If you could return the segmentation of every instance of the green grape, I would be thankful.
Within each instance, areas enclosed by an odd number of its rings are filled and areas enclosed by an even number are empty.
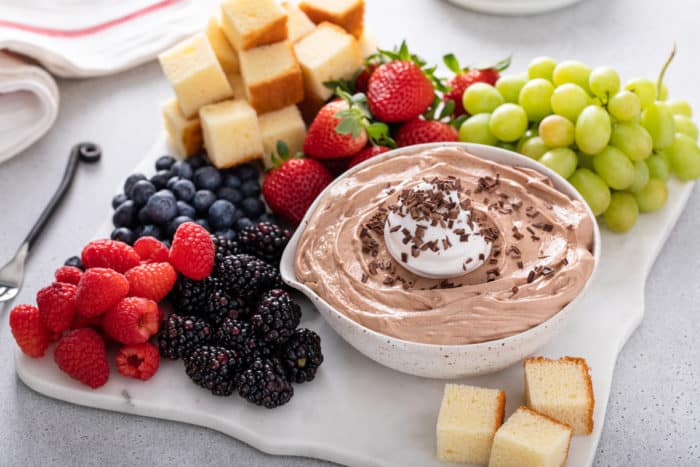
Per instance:
[[[658,179],[663,181],[667,181],[670,175],[670,168],[668,160],[662,155],[654,154],[645,160],[649,170],[650,177]]]
[[[670,100],[666,103],[668,107],[674,115],[682,115],[689,118],[692,118],[692,109],[687,101],[677,100]]]
[[[499,147],[510,151],[517,152],[517,145],[513,143],[500,141],[501,142],[497,143],[497,147]]]
[[[491,131],[489,125],[491,115],[487,113],[480,113],[472,116],[462,123],[459,132],[459,140],[463,142],[468,142],[489,145],[495,145],[498,141]]]
[[[651,80],[643,78],[637,78],[630,81],[625,85],[625,89],[634,93],[639,97],[642,108],[644,108],[656,101],[657,97],[657,90],[656,83]]]
[[[672,145],[675,132],[675,126],[673,116],[671,112],[667,107],[664,102],[656,101],[646,107],[642,114],[641,124],[649,133],[652,138],[653,144],[653,148],[657,150],[662,150]]]
[[[632,122],[628,123],[618,123],[614,126],[610,140],[610,144],[621,150],[632,160],[641,160],[645,159],[651,155],[653,144],[652,139],[646,129],[637,123]]]
[[[611,194],[610,190],[602,178],[589,169],[579,167],[569,179],[569,181],[585,200],[595,216],[599,215],[606,211],[611,201]]]
[[[593,163],[595,170],[611,188],[618,190],[623,190],[629,187],[635,181],[635,169],[633,164],[623,152],[612,146],[608,146],[601,152],[593,157]]]
[[[463,95],[463,105],[467,112],[473,115],[481,113],[489,113],[496,109],[499,105],[503,104],[504,100],[500,93],[494,87],[487,83],[477,82],[467,88]]]
[[[666,184],[662,180],[651,178],[650,179],[646,186],[634,194],[634,196],[641,212],[653,212],[661,208],[666,202],[668,198],[668,190]]]
[[[692,120],[688,117],[684,115],[677,114],[673,116],[675,127],[676,132],[685,134],[695,140],[699,139],[698,138],[698,128]]]
[[[500,77],[496,83],[496,88],[507,103],[517,103],[518,101],[520,91],[527,81],[527,77],[523,74],[519,74],[515,75],[508,75]]]
[[[602,151],[608,145],[611,135],[611,122],[609,114],[603,108],[591,105],[583,109],[576,122],[575,129],[575,138],[576,144],[580,150],[589,155],[594,155]]]
[[[680,133],[676,133],[673,145],[669,148],[668,153],[671,167],[676,175],[682,180],[692,180],[700,177],[700,149],[694,140],[685,134]]]
[[[665,83],[661,82],[661,88],[659,91],[658,100],[662,101],[666,101],[668,97],[668,88]]]
[[[552,81],[553,72],[557,64],[555,60],[549,57],[543,57],[538,57],[532,60],[528,67],[528,79],[532,80],[536,78],[540,78]]]
[[[565,117],[557,115],[549,115],[542,120],[539,125],[539,134],[545,145],[551,148],[567,147],[573,144],[574,140],[574,124]]]
[[[538,136],[538,132],[537,128],[528,128],[524,134],[523,135],[522,140],[528,139],[533,137]]]
[[[577,153],[578,165],[579,168],[585,168],[593,171],[595,170],[594,165],[594,156],[590,156],[582,152],[578,151]]]
[[[551,99],[554,89],[552,83],[542,78],[537,78],[527,82],[520,92],[518,100],[519,105],[524,108],[530,121],[538,121],[552,113],[551,103]]]
[[[631,91],[623,90],[610,98],[607,107],[610,114],[616,119],[620,121],[631,121],[641,113],[641,102],[638,96]]]
[[[539,160],[549,149],[543,142],[541,137],[537,136],[532,137],[527,139],[523,139],[519,145],[518,152],[532,159]]]
[[[566,83],[554,89],[551,99],[551,107],[554,113],[565,117],[574,123],[581,112],[590,102],[589,96],[585,90],[576,84],[570,83]]]
[[[568,148],[556,148],[550,150],[543,154],[539,160],[542,164],[561,175],[562,177],[567,178],[573,174],[576,169],[578,161],[576,154],[574,151]]]
[[[628,231],[636,224],[639,213],[639,207],[633,194],[622,192],[617,192],[612,194],[609,206],[603,216],[607,226],[612,231],[618,233],[623,233]]]
[[[613,69],[603,65],[592,70],[589,77],[589,87],[593,94],[599,98],[604,102],[607,102],[611,96],[615,95],[620,90],[620,79],[618,73]]]
[[[578,85],[585,90],[588,91],[589,87],[589,77],[591,73],[590,67],[578,61],[569,60],[560,63],[555,68],[552,75],[552,81],[556,87],[566,83],[573,83]]]
[[[628,187],[628,191],[635,193],[639,191],[644,188],[647,184],[650,178],[650,174],[649,169],[645,162],[646,161],[634,161],[635,176],[632,184]]]
[[[505,103],[494,110],[491,116],[489,125],[492,133],[499,139],[506,142],[513,142],[521,138],[527,129],[528,123],[527,115],[524,109],[518,105],[510,103]]]

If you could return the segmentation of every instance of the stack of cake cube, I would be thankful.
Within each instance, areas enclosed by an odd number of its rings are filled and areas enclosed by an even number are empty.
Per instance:
[[[333,93],[323,82],[351,78],[362,65],[363,58],[374,51],[375,46],[364,30],[364,0],[303,0],[299,5],[275,0],[223,0],[218,17],[212,18],[204,32],[196,34],[161,54],[159,58],[163,70],[175,93],[175,98],[165,103],[162,108],[163,119],[172,147],[183,157],[199,153],[204,147],[212,163],[220,169],[262,158],[270,166],[271,155],[276,154],[278,141],[284,141],[292,154],[302,150],[306,129],[303,115],[309,122]]]

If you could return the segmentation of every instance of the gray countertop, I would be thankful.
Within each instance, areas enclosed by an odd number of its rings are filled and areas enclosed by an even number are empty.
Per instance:
[[[700,18],[700,7],[696,0],[668,0],[662,3],[643,0],[586,0],[569,9],[540,16],[514,18],[487,16],[465,11],[438,0],[368,0],[368,22],[386,47],[406,37],[414,50],[434,62],[450,50],[467,63],[490,63],[513,53],[512,71],[523,71],[532,57],[547,54],[559,59],[577,58],[591,65],[612,64],[625,80],[638,75],[655,77],[675,39],[680,51],[666,78],[672,96],[689,100],[700,115],[700,90],[697,86],[699,30],[690,17]],[[161,131],[158,104],[171,93],[156,64],[152,63],[115,76],[98,79],[59,81],[62,103],[56,126],[39,142],[0,168],[0,264],[9,259],[57,185],[72,143],[90,139],[102,145],[105,156],[98,166],[80,167],[75,184],[29,259],[25,287],[15,303],[34,302],[33,293],[49,281],[55,268],[67,257],[78,253],[110,212],[110,200],[116,187],[132,171]],[[646,289],[646,318],[623,350],[616,369],[605,425],[595,465],[608,466],[700,465],[700,309],[700,251],[697,247],[700,224],[700,193],[696,190],[650,275]],[[41,396],[24,386],[15,375],[13,357],[14,347],[4,314],[0,333],[0,465],[326,465],[315,460],[269,456],[217,432],[193,426],[78,407]]]

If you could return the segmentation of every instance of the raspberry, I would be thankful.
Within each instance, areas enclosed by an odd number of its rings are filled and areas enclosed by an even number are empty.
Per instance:
[[[191,279],[198,280],[204,279],[210,275],[214,266],[215,252],[215,247],[210,235],[204,228],[199,225],[192,222],[187,222],[180,225],[175,233],[170,251],[169,260],[178,272]]]
[[[9,322],[12,332],[17,344],[24,353],[30,357],[37,358],[43,356],[49,344],[50,336],[41,317],[40,312],[38,308],[30,305],[18,305],[11,310],[9,318]]]
[[[177,279],[177,274],[172,266],[168,262],[162,263],[153,263],[143,264],[135,267],[126,272],[125,275],[129,283],[129,296],[133,296],[147,298],[159,302],[166,297],[173,287]]]
[[[122,300],[105,314],[102,320],[102,327],[109,337],[123,344],[137,344],[146,342],[150,337],[158,332],[160,324],[161,313],[156,302],[144,298],[136,297],[127,297]]]
[[[86,271],[78,284],[76,302],[77,311],[86,318],[90,318],[101,315],[118,303],[123,298],[127,296],[129,289],[129,282],[123,275],[110,269],[102,268],[94,268]]]
[[[141,344],[127,345],[121,348],[116,355],[117,368],[120,374],[125,376],[142,380],[148,380],[158,371],[160,355],[157,347],[150,343],[146,342]]]
[[[40,290],[37,294],[36,298],[42,319],[49,331],[56,333],[61,333],[68,329],[76,313],[76,300],[77,288],[74,284],[56,282],[51,285]]]
[[[65,335],[58,343],[54,352],[54,358],[59,368],[73,378],[94,389],[103,385],[107,382],[109,375],[109,369],[104,342],[101,336],[94,330],[85,328],[72,331]]]
[[[130,246],[123,242],[105,239],[90,242],[84,248],[82,252],[82,261],[86,269],[99,267],[112,269],[120,273],[123,273],[139,264],[141,259],[137,252]]]
[[[143,262],[149,263],[158,262],[167,262],[169,254],[168,248],[160,241],[154,237],[150,236],[140,237],[134,244],[133,247]]]
[[[77,285],[81,278],[83,273],[81,269],[73,266],[63,266],[55,271],[55,278],[57,282],[59,282]]]
[[[87,318],[77,313],[76,313],[74,318],[69,328],[72,330],[84,328],[92,328],[97,330],[101,330],[101,324],[102,316],[98,316],[90,318]]]

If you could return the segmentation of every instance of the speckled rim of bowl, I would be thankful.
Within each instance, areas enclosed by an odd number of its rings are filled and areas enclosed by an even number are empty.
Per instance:
[[[480,144],[451,142],[453,143],[430,143],[395,149],[369,159],[351,168],[333,181],[315,200],[300,223],[285,250],[281,259],[280,268],[282,278],[285,283],[304,294],[313,302],[318,301],[325,305],[339,319],[378,339],[390,340],[405,346],[412,346],[416,349],[433,350],[443,349],[454,350],[486,348],[507,345],[515,338],[526,339],[529,334],[535,334],[537,330],[561,319],[573,309],[573,305],[584,296],[597,273],[601,252],[600,230],[596,219],[585,200],[569,182],[557,173],[534,160],[520,154],[501,148]],[[319,202],[332,187],[357,171],[379,161],[393,157],[404,152],[411,152],[434,149],[443,147],[462,149],[477,157],[505,165],[533,169],[549,177],[559,191],[581,202],[593,222],[594,240],[593,244],[594,268],[581,292],[559,311],[546,320],[527,330],[504,338],[469,344],[432,344],[405,340],[378,332],[359,323],[339,312],[319,295],[296,278],[295,269],[296,248],[299,240]],[[489,152],[489,157],[483,154]],[[507,163],[505,159],[512,161]]]

